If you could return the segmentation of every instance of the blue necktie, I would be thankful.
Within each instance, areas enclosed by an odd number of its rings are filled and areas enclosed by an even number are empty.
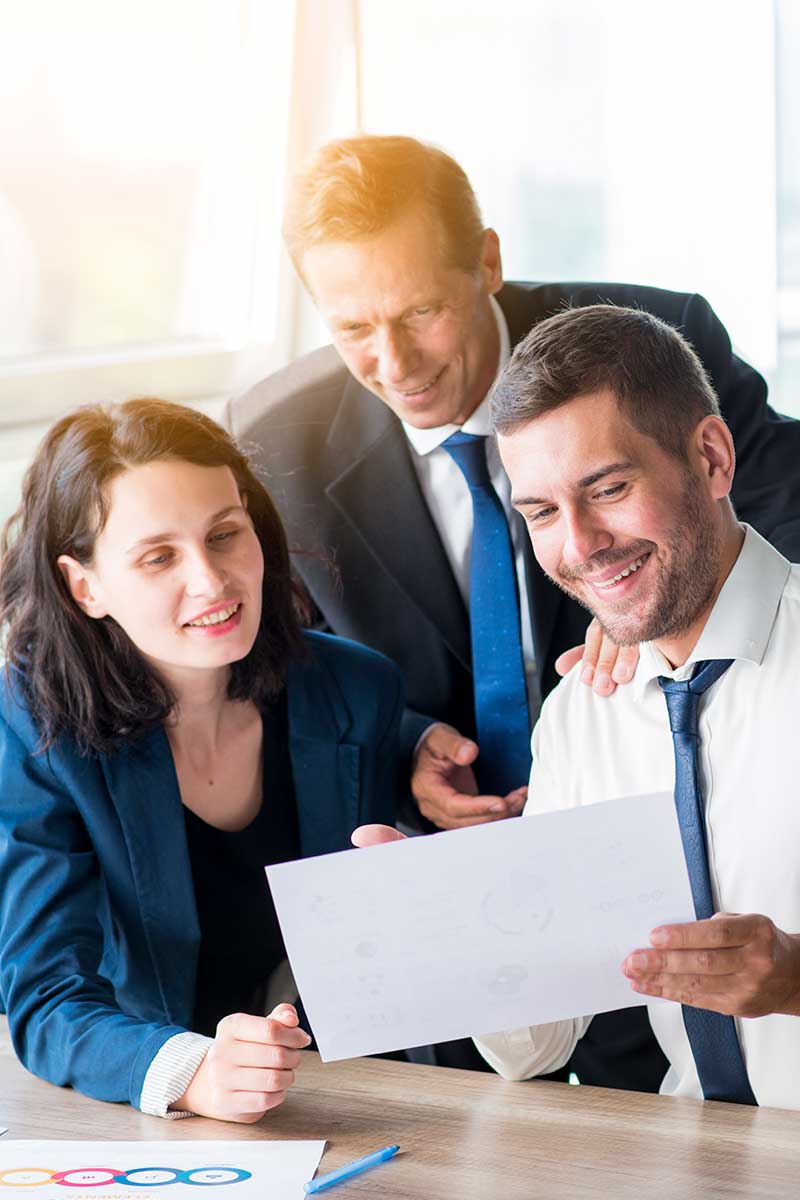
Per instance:
[[[528,700],[520,630],[520,611],[513,550],[506,514],[490,479],[486,460],[485,437],[458,432],[442,444],[462,472],[471,493],[473,516],[470,579],[470,623],[475,713],[480,753],[476,765],[481,792],[502,796],[527,783],[531,767]]]
[[[711,660],[697,664],[692,679],[680,681],[659,676],[659,683],[665,696],[673,739],[675,759],[675,800],[697,920],[709,919],[714,912],[707,853],[704,811],[698,776],[698,699],[730,666],[732,660]],[[750,1086],[733,1017],[689,1006],[683,1006],[683,1018],[705,1099],[757,1105]]]

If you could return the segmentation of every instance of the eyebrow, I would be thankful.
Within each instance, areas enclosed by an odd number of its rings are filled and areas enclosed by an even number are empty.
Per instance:
[[[635,464],[629,461],[621,461],[605,465],[580,479],[573,487],[573,491],[578,491],[591,487],[601,480],[609,475],[632,469]],[[550,503],[546,498],[534,497],[518,497],[512,495],[511,502],[513,507],[518,508]]]
[[[126,553],[131,555],[144,548],[177,539],[180,535],[172,531],[167,531],[141,538],[131,546]],[[213,514],[208,523],[209,528],[232,513],[244,511],[241,505],[231,505]]]

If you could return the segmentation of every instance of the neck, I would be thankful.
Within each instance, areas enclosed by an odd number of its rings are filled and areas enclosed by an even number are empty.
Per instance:
[[[173,670],[161,671],[176,698],[173,718],[168,727],[169,738],[183,738],[189,730],[193,735],[202,730],[207,738],[209,734],[213,738],[218,734],[227,704],[227,691],[231,668],[227,666],[216,670],[190,671]]]
[[[737,560],[744,541],[745,533],[742,527],[731,514],[730,521],[726,521],[721,548],[720,567],[711,597],[696,617],[691,626],[674,637],[655,639],[653,643],[664,656],[674,669],[685,664],[695,648],[706,625],[724,584]]]

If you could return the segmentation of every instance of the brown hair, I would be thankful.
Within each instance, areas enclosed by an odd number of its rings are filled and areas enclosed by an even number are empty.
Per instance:
[[[319,243],[333,240],[350,241],[377,235],[396,219],[416,206],[424,207],[439,223],[444,239],[444,250],[448,264],[470,273],[477,270],[480,260],[484,229],[478,202],[464,170],[448,155],[432,145],[404,136],[365,136],[329,142],[316,151],[293,182],[285,210],[283,233],[287,249],[301,277],[304,252]]]
[[[273,503],[229,434],[211,419],[192,409],[155,399],[138,399],[111,406],[87,405],[62,418],[46,434],[25,477],[20,507],[7,523],[0,538],[0,629],[4,629],[7,668],[16,668],[31,714],[41,731],[44,749],[63,731],[73,735],[82,751],[111,752],[123,737],[132,737],[165,720],[176,702],[169,688],[112,618],[92,619],[74,602],[56,561],[60,555],[70,555],[85,565],[92,562],[95,541],[108,516],[105,487],[112,478],[128,468],[160,459],[178,459],[200,466],[229,466],[245,501],[264,555],[263,609],[259,632],[247,657],[230,665],[229,698],[266,704],[281,692],[291,655],[300,650],[300,603],[292,580],[285,532]]]
[[[596,305],[566,310],[537,324],[517,347],[490,400],[493,429],[504,436],[579,396],[606,389],[612,391],[625,417],[640,432],[654,439],[666,453],[685,461],[689,437],[699,421],[707,415],[721,416],[718,399],[694,350],[678,331],[645,311],[608,305]]]

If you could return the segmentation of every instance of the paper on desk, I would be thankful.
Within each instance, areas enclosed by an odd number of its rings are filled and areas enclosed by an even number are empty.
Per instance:
[[[619,967],[632,949],[649,944],[648,934],[657,924],[695,920],[673,797],[664,792],[516,819],[268,867],[267,872],[293,974],[324,1061],[394,1050],[643,1004],[646,998],[632,992]]]
[[[19,1200],[24,1195],[35,1195],[37,1200],[134,1200],[153,1200],[155,1187],[160,1200],[184,1200],[199,1194],[194,1188],[215,1186],[215,1200],[294,1200],[303,1195],[303,1184],[312,1178],[324,1150],[325,1141],[226,1141],[186,1140],[154,1142],[9,1141],[3,1144],[0,1159],[0,1197],[4,1200]]]

